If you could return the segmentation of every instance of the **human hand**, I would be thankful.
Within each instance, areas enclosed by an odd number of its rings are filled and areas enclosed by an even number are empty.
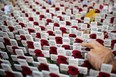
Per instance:
[[[83,42],[82,44],[81,42],[81,45],[86,47],[89,48],[90,48],[90,50],[87,54],[87,58],[90,63],[95,69],[99,70],[101,67],[102,63],[106,63],[107,64],[111,63],[111,62],[113,59],[113,55],[111,51],[111,50],[106,47],[105,47],[96,41],[94,40],[91,41],[87,43]]]

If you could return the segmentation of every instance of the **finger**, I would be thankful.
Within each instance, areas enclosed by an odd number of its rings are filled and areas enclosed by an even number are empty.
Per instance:
[[[91,44],[93,43],[87,43],[83,42],[82,44],[81,42],[81,45],[91,49],[95,48],[93,47],[95,46]]]

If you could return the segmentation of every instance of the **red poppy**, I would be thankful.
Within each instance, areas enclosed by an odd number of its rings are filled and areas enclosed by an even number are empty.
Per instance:
[[[29,17],[28,20],[30,21],[34,21],[33,17]]]
[[[30,5],[30,8],[32,8],[32,5]]]
[[[49,13],[49,9],[45,9],[47,10],[45,11]]]
[[[19,56],[16,58],[23,59],[27,59],[23,56]]]
[[[54,36],[56,35],[52,32],[54,31],[47,31],[48,34],[52,36]]]
[[[40,3],[36,2],[34,2],[38,5]]]
[[[29,35],[30,34],[35,32],[35,30],[34,29],[28,28]]]
[[[23,13],[25,13],[24,9],[22,12]]]
[[[80,13],[82,11],[84,10],[82,8],[78,8]]]
[[[54,26],[59,27],[59,24],[58,23],[54,23]]]
[[[29,67],[25,66],[21,66],[22,70],[22,74],[25,75],[31,75],[32,73],[32,72]]]
[[[37,9],[33,9],[34,13],[36,10]]]
[[[70,37],[76,38],[76,35],[74,34],[69,34],[69,38]]]
[[[70,26],[72,24],[68,21],[66,21],[66,25]]]
[[[13,52],[13,53],[17,54],[16,53],[15,49],[20,49],[16,46],[12,46]]]
[[[116,50],[112,52],[116,57]]]
[[[51,19],[47,19],[46,21],[47,23],[45,24],[49,25],[47,24],[52,23],[52,20]]]
[[[103,72],[99,72],[99,75],[96,77],[110,77],[110,74]]]
[[[45,27],[43,26],[38,26],[42,29],[40,30],[45,30]]]
[[[76,28],[77,31],[78,29],[78,27],[76,26],[72,26],[72,28]]]
[[[60,76],[54,73],[50,73],[49,76],[52,77],[60,77]]]
[[[39,13],[41,12],[36,12],[37,15],[41,14]]]
[[[114,48],[114,44],[116,44],[116,40],[112,40],[111,43],[111,48],[113,49]]]
[[[19,25],[21,25],[22,28],[25,27],[25,24],[20,22]]]
[[[39,23],[37,22],[33,22],[34,25],[39,25]]]
[[[47,40],[43,39],[41,39],[41,46],[49,46],[49,44]]]
[[[71,75],[78,75],[79,73],[78,68],[77,68],[73,66],[68,66],[68,73]]]
[[[83,7],[87,7],[86,3],[85,5],[84,3]]]
[[[59,5],[62,7],[64,7],[64,5],[62,4]]]
[[[32,41],[27,41],[27,47],[31,49],[34,49],[34,46]]]
[[[25,16],[28,17],[28,13],[25,13]]]
[[[46,17],[44,15],[40,15],[40,20],[43,20],[41,19]]]
[[[67,14],[64,12],[62,12],[62,14]],[[62,21],[64,20],[59,20]]]
[[[100,10],[99,9],[95,9],[95,11],[96,13],[100,13]]]
[[[7,25],[7,22],[5,21],[4,20],[4,25],[8,26]]]
[[[57,60],[58,64],[62,64],[60,63],[64,64],[67,64],[67,58],[65,56],[59,55],[58,56]]]
[[[52,6],[53,7],[55,7],[54,3]]]
[[[60,10],[59,7],[56,7],[55,10],[58,11]]]
[[[81,19],[77,19],[78,23],[81,23]]]
[[[56,36],[55,39],[57,44],[62,44],[62,37],[58,36]]]
[[[11,39],[5,38],[4,39],[5,45],[11,45],[10,40]]]
[[[82,43],[84,41],[78,38],[76,38],[75,41],[75,43]]]
[[[36,38],[41,38],[41,37],[40,33],[36,33]]]
[[[60,29],[62,32],[63,33],[67,33],[66,30],[66,28],[64,27],[60,27]]]
[[[70,46],[68,45],[62,45],[63,48],[70,50]]]
[[[63,21],[63,20],[62,16],[59,16],[57,17],[61,20],[59,21]]]
[[[82,58],[81,52],[77,50],[73,50],[72,52],[72,56],[75,58]]]
[[[103,31],[104,35],[104,39],[107,38],[108,38],[108,32],[107,31]]]
[[[101,39],[96,39],[96,41],[103,45],[104,45],[104,41]]]
[[[5,71],[6,74],[5,77],[15,77],[13,73],[9,71]]]
[[[41,50],[37,49],[34,51],[34,52],[37,58],[38,57],[44,57],[44,56]]]
[[[96,34],[90,34],[90,38],[92,39],[96,39]]]
[[[26,37],[24,35],[20,35],[21,40],[26,40]]]
[[[50,46],[50,54],[57,54],[57,47],[52,46],[51,48]]]
[[[49,71],[49,68],[47,64],[41,63],[40,64],[38,68],[40,71],[44,70]]]
[[[12,32],[14,31],[14,27],[10,26],[8,27],[11,33]]]
[[[52,12],[51,14],[52,18],[54,15]]]
[[[44,6],[41,8],[46,9],[46,7]]]
[[[85,60],[81,66],[83,67],[87,67],[89,69],[93,68],[91,64],[90,64],[88,60]]]
[[[103,9],[103,5],[100,4],[100,7],[98,8]]]
[[[82,15],[81,20],[84,20],[84,16],[83,17]]]

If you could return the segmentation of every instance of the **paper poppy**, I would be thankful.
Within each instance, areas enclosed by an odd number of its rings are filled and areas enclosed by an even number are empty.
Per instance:
[[[32,5],[30,5],[29,8],[32,8]]]
[[[56,36],[55,39],[57,44],[62,44],[62,37],[58,36]]]
[[[52,12],[51,15],[52,17],[55,16]]]
[[[41,71],[44,70],[49,71],[49,69],[48,65],[44,63],[40,63],[39,67],[37,68]]]
[[[25,13],[25,17],[28,17],[29,16],[28,13]]]
[[[64,15],[67,13],[63,12],[61,13]],[[59,20],[62,21],[64,20]]]
[[[45,30],[45,27],[43,26],[38,26],[42,29],[40,30]]]
[[[83,11],[83,9],[82,8],[78,8],[79,12]]]
[[[50,73],[49,76],[52,77],[60,77],[60,76],[54,73]]]
[[[90,38],[92,39],[96,39],[96,34],[90,34]]]
[[[54,23],[55,28],[56,27],[57,27],[61,26],[57,23]]]
[[[13,52],[14,53],[16,54],[16,51],[14,50],[19,49],[17,46],[12,46]]]
[[[45,11],[49,13],[49,9],[45,9],[47,10]]]
[[[20,35],[21,40],[26,40],[26,37],[24,35]]]
[[[108,34],[108,32],[107,31],[103,31],[104,35],[104,39],[109,37]]]
[[[33,17],[29,17],[28,20],[30,21],[34,21]]]
[[[59,21],[63,21],[63,20],[62,16],[59,16],[57,17],[61,20]]]
[[[41,39],[41,46],[49,46],[49,44],[47,40],[43,39]]]
[[[113,50],[115,43],[116,45],[116,40],[112,40],[111,43],[111,47]]]
[[[43,20],[41,19],[46,17],[44,15],[40,15],[40,20]]]
[[[41,14],[39,13],[41,12],[36,12],[37,15]]]
[[[38,2],[34,2],[38,5],[40,3]]]
[[[47,31],[47,32],[50,36],[54,36],[56,35],[52,32],[54,31]]]
[[[71,75],[78,75],[79,73],[78,68],[77,68],[73,66],[68,66],[68,73]]]
[[[34,46],[32,41],[27,41],[27,47],[31,49],[34,49]]]
[[[6,21],[4,21],[4,25],[8,26]]]
[[[84,41],[78,38],[76,38],[75,41],[75,43],[82,43]]]
[[[22,70],[22,74],[25,75],[32,75],[32,72],[29,67],[25,66],[21,66]]]
[[[12,32],[14,31],[14,27],[10,26],[8,27],[11,33]]]
[[[96,13],[100,13],[100,10],[99,9],[95,9],[95,11]]]
[[[5,71],[5,75],[6,73],[5,77],[15,77],[13,73],[9,71]]]
[[[37,11],[35,10],[37,9],[33,9],[33,12]]]
[[[79,22],[77,23],[81,23],[82,22],[81,19],[75,19]]]
[[[57,60],[58,64],[67,64],[67,58],[65,56],[59,55],[58,54]]]
[[[70,46],[68,45],[63,45],[61,46],[67,50],[70,50]]]
[[[110,22],[111,23],[113,23],[115,17],[111,17]]]
[[[46,22],[47,26],[48,24],[53,22],[52,21],[51,19],[46,19],[47,24]]]
[[[36,33],[36,38],[41,38],[41,37],[40,33]]]
[[[76,38],[76,35],[74,34],[69,34],[69,38],[70,37]]]
[[[37,22],[33,22],[34,25],[39,25],[39,23]]]
[[[5,38],[4,39],[5,45],[11,45],[10,40],[11,39]]]
[[[37,58],[38,57],[44,57],[44,55],[41,50],[37,49],[34,51],[34,52]]]
[[[50,54],[57,54],[57,47],[52,46],[51,48],[50,46]]]
[[[116,55],[116,50],[112,52],[114,55],[115,57]]]
[[[56,6],[55,11],[59,11],[60,10],[58,6],[57,8]]]
[[[76,28],[77,31],[78,29],[78,27],[76,26],[72,26],[72,28]]]
[[[73,50],[72,52],[72,56],[75,58],[82,58],[81,52],[77,50]]]
[[[63,33],[67,33],[66,30],[66,28],[64,27],[60,27],[60,29],[62,32]]]
[[[34,29],[28,28],[29,35],[30,34],[35,32],[35,30]]]
[[[99,75],[96,77],[110,77],[110,74],[103,72],[99,72]]]
[[[55,7],[54,3],[52,6],[53,7]]]
[[[102,9],[103,9],[103,5],[100,4],[99,8]]]
[[[17,58],[22,59],[27,59],[23,56],[17,56]]]
[[[103,45],[104,45],[104,41],[101,39],[96,39],[96,41]]]
[[[46,7],[44,6],[41,8],[46,9]]]
[[[72,24],[68,21],[66,21],[66,25],[70,26]]]
[[[83,67],[87,67],[89,69],[93,68],[91,64],[90,64],[88,60],[85,60],[81,66]]]
[[[20,22],[19,25],[21,25],[22,28],[25,27],[25,24]]]

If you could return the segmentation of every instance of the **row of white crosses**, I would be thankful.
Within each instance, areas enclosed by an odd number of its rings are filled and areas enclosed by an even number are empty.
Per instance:
[[[16,49],[16,55],[11,55],[11,56],[13,60],[13,61],[17,61],[18,61],[20,65],[15,64],[17,65],[15,65],[17,69],[18,68],[19,70],[18,66],[20,67],[22,65],[27,65],[28,67],[28,63],[27,62],[31,63],[31,62],[33,63],[34,61],[33,58],[34,57],[26,56],[23,54],[28,52],[27,50],[31,50],[29,49],[28,48],[26,51],[25,47],[19,47],[19,49]],[[6,46],[8,51],[10,52],[14,52],[12,51],[12,47],[13,45],[18,46],[17,41],[14,39],[13,32],[9,32],[7,27],[5,26],[4,28],[2,25],[2,30],[6,32],[2,32],[1,30],[2,35],[1,33],[1,45],[4,45],[0,47],[5,48],[4,44],[3,43],[3,38],[9,38],[10,42],[11,42],[11,46]],[[34,46],[35,48],[39,48],[41,49],[41,47],[40,42],[38,42],[40,39],[38,40],[34,40],[35,37],[33,37],[26,31],[28,28],[32,28],[34,29],[36,28],[31,25],[29,26],[28,24],[25,29],[24,27],[22,30],[22,28],[18,26],[13,26],[16,28],[18,27],[19,29],[15,29],[22,32],[24,31],[25,32],[27,32],[23,34],[24,33],[21,33],[19,36],[22,34],[23,35],[26,36],[26,39],[27,40],[25,41],[21,40],[22,41],[23,41],[23,44],[25,46],[26,46],[26,42],[27,41],[33,41],[35,45]],[[54,27],[56,31],[54,33],[58,35],[56,36],[60,36],[64,39],[63,41],[64,45],[66,42],[66,44],[68,43],[70,46],[70,43],[67,42],[71,42],[70,41],[70,40],[68,36],[68,34],[64,34],[63,37],[61,31],[59,30],[59,26],[58,28],[56,27],[57,28]],[[44,56],[47,57],[53,56],[51,58],[52,60],[56,60],[56,59],[59,54],[62,55],[66,56],[66,53],[60,52],[59,51],[58,55],[54,55],[52,54],[50,55],[48,51],[46,51],[46,50],[50,47],[47,47],[42,50],[44,53],[45,54],[47,53],[48,55]],[[46,35],[49,35],[45,32],[47,31],[42,31],[39,29],[39,32],[42,32],[40,33],[42,37],[43,36],[41,39],[50,39],[50,37],[46,37]],[[35,71],[42,75],[42,73],[46,76],[45,74],[47,74],[47,77],[48,77],[48,76],[51,71],[53,72],[55,68],[60,68],[58,67],[55,65],[54,64],[54,69],[49,72],[50,71],[44,71],[44,74],[43,72]],[[27,17],[23,17],[18,16],[19,20],[19,21],[24,23],[28,21],[29,20],[25,18]],[[71,34],[69,33],[74,33],[74,34],[80,32],[80,34],[82,33],[83,35],[83,32],[81,31],[75,30],[77,29],[71,29],[73,30],[69,30],[69,32],[67,33]],[[43,62],[47,63],[45,62],[47,62],[46,58],[41,58],[37,61],[39,62],[35,62],[36,63]],[[25,56],[26,58],[26,60],[23,60],[19,59],[17,60],[17,55],[18,56]],[[61,23],[60,26],[60,27],[64,27],[67,25],[63,23],[66,23],[62,21],[56,21]],[[49,29],[49,27],[47,27],[47,29],[45,30],[52,30],[53,32],[53,23],[52,22],[51,24],[47,25],[52,27]],[[2,64],[3,69],[5,70],[7,69],[3,67],[5,67],[9,68],[8,70],[10,69],[10,65],[8,65]],[[86,71],[87,73],[87,68],[82,67],[79,68],[83,68],[79,71],[82,71],[83,69],[84,68],[85,70],[85,71],[81,73],[86,74],[87,74]],[[83,28],[84,27],[80,27],[84,24],[82,23],[79,24],[77,21],[75,24],[74,22],[74,24],[79,25],[81,25],[77,27]],[[61,16],[64,17],[68,17],[63,19],[67,19],[65,21],[68,19],[68,21],[71,21],[68,16]],[[44,4],[47,4],[43,1],[41,1],[41,4],[46,6],[48,6]],[[75,62],[70,62],[69,63],[70,66],[71,64],[74,65],[75,65]],[[76,61],[78,64],[77,60],[80,60],[78,59],[74,59],[71,61]],[[37,69],[38,68],[34,67],[31,69],[37,70]],[[54,39],[54,35],[53,37],[51,36],[51,41],[53,41],[52,39]],[[88,20],[86,21],[83,22],[88,23],[89,23]],[[1,51],[2,54],[7,54],[5,53]],[[44,18],[42,21],[43,22],[45,22]],[[79,36],[80,35],[76,34],[77,36],[78,38]],[[33,16],[34,11],[30,16],[32,15]],[[24,18],[27,21],[23,21]],[[69,29],[71,28],[69,27],[65,29]],[[49,64],[52,70],[53,66],[52,68],[50,64]],[[64,65],[63,67],[65,66],[67,67],[68,65]],[[44,25],[43,24],[41,24],[46,27],[44,23]],[[68,77],[67,75],[63,77]],[[33,55],[31,52],[30,55]],[[38,75],[34,75],[35,77]],[[112,71],[107,72],[109,73]],[[21,7],[23,5],[22,3]],[[38,21],[42,22],[39,20],[38,20]],[[82,38],[84,37],[79,37],[81,38]],[[20,38],[18,39],[19,41],[20,39]],[[68,41],[65,40],[68,39]],[[73,44],[74,46],[76,45],[74,44]],[[65,71],[67,71],[66,68]],[[19,11],[21,14],[20,10]],[[108,40],[107,38],[106,41]],[[49,41],[50,41],[50,40],[46,40]],[[60,45],[55,45],[58,46]],[[39,60],[43,60],[41,61],[40,61]],[[23,16],[23,14],[21,15]],[[84,19],[86,20],[86,18]],[[70,23],[72,23],[73,21]],[[31,23],[30,21],[29,23]],[[9,26],[11,26],[10,24]],[[97,27],[96,25],[95,27]],[[58,34],[57,32],[58,30]],[[89,36],[88,34],[87,36]],[[52,45],[51,43],[50,45]],[[6,56],[5,58],[7,58]],[[31,66],[29,67],[31,68]],[[31,4],[31,1],[30,2]],[[41,9],[42,11],[42,8]],[[43,15],[43,12],[42,13]],[[14,32],[15,34],[15,31]],[[103,39],[103,36],[102,37]],[[44,52],[44,51],[45,50],[45,52]]]

